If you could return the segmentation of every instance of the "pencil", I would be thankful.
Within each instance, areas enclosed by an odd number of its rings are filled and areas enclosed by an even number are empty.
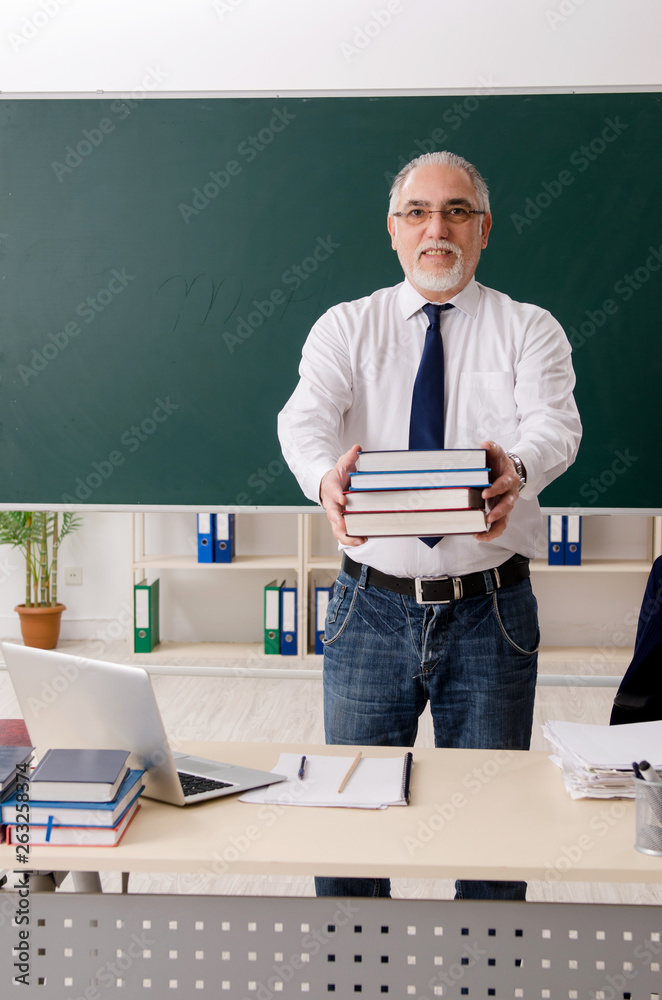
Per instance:
[[[342,780],[338,789],[338,793],[341,793],[349,779],[358,765],[363,753],[359,751],[349,767],[345,775]]]

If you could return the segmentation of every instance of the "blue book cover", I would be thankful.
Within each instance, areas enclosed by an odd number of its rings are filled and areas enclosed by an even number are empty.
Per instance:
[[[17,807],[25,803],[19,803],[16,792],[5,800],[0,807],[1,823],[15,823],[19,820],[36,825],[47,825],[52,818],[53,824],[71,826],[96,826],[113,827],[145,787],[140,781],[144,771],[140,769],[131,769],[123,782],[114,800],[109,802],[85,802],[50,801],[31,799],[29,803],[29,815],[24,808],[17,811]]]

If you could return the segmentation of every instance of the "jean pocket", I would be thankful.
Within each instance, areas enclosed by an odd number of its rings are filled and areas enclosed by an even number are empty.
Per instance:
[[[358,588],[354,580],[350,586],[337,579],[334,585],[334,591],[327,610],[324,635],[322,641],[324,645],[328,645],[335,641],[345,629],[355,603]]]
[[[523,656],[530,656],[538,653],[540,641],[540,633],[537,615],[537,604],[533,593],[529,591],[531,603],[528,607],[519,601],[515,602],[511,600],[511,594],[500,591],[494,591],[492,596],[494,613],[499,628],[504,638],[511,647]]]

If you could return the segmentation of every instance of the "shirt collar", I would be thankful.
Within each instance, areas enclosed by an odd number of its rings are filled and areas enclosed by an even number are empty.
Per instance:
[[[480,287],[473,276],[468,284],[455,296],[448,301],[472,319],[476,318],[481,293]],[[430,301],[415,290],[406,277],[399,289],[399,304],[404,318],[406,321]]]

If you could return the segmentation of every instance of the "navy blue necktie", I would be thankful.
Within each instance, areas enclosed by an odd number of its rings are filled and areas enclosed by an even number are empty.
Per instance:
[[[437,304],[429,303],[422,307],[429,321],[426,333],[424,348],[413,389],[409,433],[409,450],[420,450],[443,449],[444,445],[444,360],[443,343],[440,328],[441,311],[453,308],[452,304]],[[434,547],[443,536],[420,539],[430,547]]]

